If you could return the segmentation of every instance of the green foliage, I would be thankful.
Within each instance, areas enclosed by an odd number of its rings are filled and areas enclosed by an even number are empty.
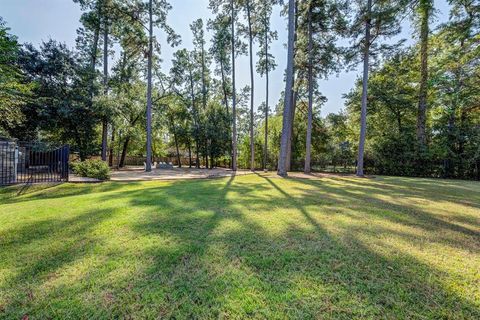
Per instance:
[[[292,157],[293,169],[298,170],[303,168],[305,154],[306,138],[306,106],[304,102],[297,104],[297,111],[292,139]],[[268,127],[268,150],[266,167],[270,170],[274,170],[277,168],[278,158],[282,128],[282,117],[277,114],[269,118]],[[314,116],[312,135],[312,163],[324,162],[326,159],[328,133],[325,126],[324,121],[320,118],[317,110]],[[257,114],[257,125],[254,144],[255,148],[255,168],[262,168],[264,159],[264,141],[265,123],[261,116]],[[239,167],[244,168],[249,168],[250,154],[250,137],[244,133],[240,136],[239,147]]]
[[[96,128],[103,112],[95,108],[91,104],[90,94],[91,72],[89,64],[85,63],[76,52],[53,40],[44,43],[37,49],[27,44],[21,54],[21,63],[23,71],[28,76],[28,80],[36,84],[33,93],[36,97],[23,108],[23,112],[28,119],[24,125],[28,126],[27,131],[41,131],[43,136],[49,140],[54,142],[71,144],[73,151],[78,152],[83,160],[89,155],[94,154],[98,149]],[[25,139],[22,135],[16,138]]]
[[[480,178],[480,84],[479,17],[477,1],[448,0],[452,10],[449,20],[429,35],[428,51],[427,116],[426,148],[420,150],[415,142],[420,80],[420,47],[414,46],[400,50],[397,43],[388,46],[383,40],[398,34],[403,17],[414,12],[414,22],[427,21],[433,8],[431,0],[374,1],[371,16],[366,15],[368,1],[310,1],[296,1],[295,68],[294,83],[296,108],[292,139],[292,161],[295,169],[302,169],[305,156],[309,66],[312,66],[313,119],[312,165],[321,168],[326,165],[354,167],[359,138],[361,83],[357,82],[354,89],[346,96],[346,111],[321,119],[319,110],[325,101],[317,82],[361,60],[366,20],[370,20],[372,59],[368,98],[368,124],[366,146],[367,173],[383,174]],[[106,119],[110,154],[124,158],[128,155],[146,156],[145,128],[147,96],[144,61],[148,48],[149,1],[75,0],[83,11],[75,50],[51,40],[36,48],[31,45],[19,45],[4,23],[0,21],[0,133],[24,140],[45,140],[59,144],[68,144],[84,159],[99,153],[102,125]],[[182,49],[175,52],[169,74],[161,73],[160,45],[153,39],[152,143],[154,156],[198,157],[198,163],[226,164],[232,155],[233,107],[232,50],[235,57],[246,53],[245,36],[250,39],[246,14],[250,11],[252,38],[258,56],[256,72],[263,77],[277,66],[269,48],[278,36],[271,28],[270,17],[279,1],[233,0],[233,16],[230,0],[210,0],[209,6],[215,16],[211,21],[197,19],[190,24],[193,42],[192,50]],[[264,166],[265,102],[258,107],[250,125],[250,101],[257,91],[252,85],[236,89],[236,125],[240,167],[248,167],[250,152],[249,128],[254,128],[255,167]],[[282,126],[282,113],[285,95],[281,92],[279,104],[269,121],[267,167],[273,169],[277,166]],[[178,44],[180,40],[166,20],[171,4],[165,0],[152,0],[154,27],[163,28],[170,44]],[[109,44],[103,54],[103,58],[116,57],[104,88],[99,70],[101,51],[106,30]],[[348,47],[340,47],[346,37],[354,40]],[[312,51],[308,47],[309,29],[312,33]],[[236,36],[232,49],[232,21]],[[119,47],[120,54],[112,54]]]
[[[348,123],[348,116],[342,112],[338,114],[330,114],[325,118],[326,143],[325,150],[318,155],[314,160],[314,164],[318,163],[320,169],[324,166],[331,165],[335,172],[337,167],[343,167],[345,171],[351,168],[355,161],[356,157],[354,153],[353,145],[349,138],[352,135],[351,130],[352,130]]]
[[[475,16],[464,14],[457,8],[455,20],[442,26],[430,39],[429,84],[427,123],[427,147],[420,155],[416,145],[416,130],[419,78],[419,56],[420,46],[415,46],[391,56],[372,72],[369,83],[369,100],[366,153],[369,164],[367,172],[381,174],[415,176],[429,176],[474,179],[479,179],[480,147],[479,86],[480,62],[478,44],[479,28],[476,24]],[[349,141],[354,145],[358,139],[360,106],[361,83],[357,82],[355,89],[347,95],[347,107],[350,131]]]
[[[397,1],[385,0],[378,0],[369,2],[374,3],[371,8],[370,16],[367,14],[368,10],[368,1],[350,1],[349,14],[349,34],[353,42],[346,48],[347,54],[347,63],[350,62],[356,65],[363,60],[364,47],[367,43],[365,39],[365,25],[367,21],[369,22],[371,35],[368,45],[369,49],[369,58],[376,59],[395,51],[404,40],[389,45],[385,40],[397,35],[401,32],[401,23],[410,7],[408,4],[413,0],[401,0]]]
[[[13,134],[12,128],[17,126],[25,120],[25,116],[21,111],[21,107],[24,106],[30,96],[33,85],[27,82],[18,63],[20,47],[15,36],[11,35],[8,28],[0,16],[0,112],[1,116],[0,121],[0,134]]]
[[[271,18],[274,2],[271,0],[265,0],[263,1],[259,1],[256,5],[255,24],[256,35],[259,43],[259,51],[257,52],[258,60],[256,66],[257,71],[262,77],[268,72],[273,71],[277,66],[275,58],[271,52],[271,44],[278,39],[278,33],[274,30],[271,29]]]
[[[299,2],[299,15],[298,19],[295,63],[298,71],[298,78],[305,81],[307,77],[307,69],[310,64],[309,58],[313,59],[311,62],[314,79],[324,79],[333,73],[338,72],[342,69],[344,60],[344,48],[340,47],[337,43],[340,37],[347,35],[347,1],[339,1],[312,0]],[[311,9],[311,16],[312,50],[308,49],[309,31],[309,23],[308,16]],[[318,85],[315,80],[314,89],[317,89]]]
[[[107,163],[103,161],[99,160],[89,160],[84,161],[71,163],[72,169],[75,174],[81,177],[95,178],[99,180],[108,180],[110,177],[110,169]]]

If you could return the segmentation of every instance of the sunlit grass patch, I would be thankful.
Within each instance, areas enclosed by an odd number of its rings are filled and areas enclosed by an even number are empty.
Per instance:
[[[20,318],[26,315],[32,318],[253,318],[431,318],[480,318],[480,185],[475,182],[379,177],[372,179],[334,176],[317,180],[281,179],[273,175],[260,174],[226,179],[200,180],[170,182],[106,183],[95,185],[77,185],[37,186],[22,191],[17,187],[1,189],[0,197],[0,318]]]

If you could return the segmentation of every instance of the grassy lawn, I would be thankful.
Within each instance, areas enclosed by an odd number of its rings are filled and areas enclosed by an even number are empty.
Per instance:
[[[480,319],[480,183],[455,181],[384,177],[365,179],[349,177],[331,177],[318,180],[284,179],[268,176],[250,175],[227,179],[81,185],[36,186],[22,191],[17,188],[0,188],[0,318],[19,319],[26,315],[31,319],[70,318],[187,318],[350,319],[354,318],[447,319]]]

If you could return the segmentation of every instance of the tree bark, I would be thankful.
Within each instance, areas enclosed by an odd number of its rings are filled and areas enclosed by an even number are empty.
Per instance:
[[[90,86],[89,90],[90,98],[89,102],[90,106],[93,106],[93,102],[95,85],[94,86],[95,79],[95,75],[97,60],[97,55],[100,33],[100,21],[98,21],[94,30],[93,45],[92,44],[91,61],[90,67],[91,73]],[[98,20],[101,13],[101,8],[99,5],[97,8]],[[102,135],[103,133],[103,127],[102,129]]]
[[[293,90],[291,100],[292,98],[291,119],[292,125],[289,133],[290,137],[288,140],[287,153],[288,151],[287,157],[287,161],[286,168],[287,166],[287,171],[291,171],[292,153],[292,143],[294,131],[294,125],[296,109],[297,99],[297,92],[295,89],[295,84],[296,78],[295,80],[296,67],[295,63],[296,51],[296,45],[298,37],[297,31],[298,27],[298,0],[295,0],[294,14],[295,16],[294,28],[293,55],[293,74],[292,79],[293,77],[292,83],[293,81],[292,90]]]
[[[430,0],[420,0],[420,12],[421,16],[420,37],[421,71],[421,75],[419,93],[419,97],[417,119],[417,141],[420,153],[424,151],[426,147],[426,114],[427,106],[428,74],[428,47],[429,29],[430,7]]]
[[[362,93],[361,116],[361,126],[359,143],[357,165],[357,176],[362,177],[364,176],[364,153],[366,136],[367,124],[366,120],[367,118],[368,84],[369,60],[370,42],[371,14],[372,0],[367,0],[367,15],[365,23],[365,35],[363,67],[363,84]]]
[[[465,159],[464,155],[465,151],[465,125],[467,114],[466,116],[466,111],[462,108],[460,116],[460,120],[458,138],[457,136],[458,142],[458,150],[457,155],[459,159],[458,168],[458,174],[461,178],[466,176]]]
[[[465,141],[465,124],[467,116],[466,112],[466,108],[461,106],[461,101],[460,94],[464,86],[464,82],[463,78],[461,74],[461,67],[455,71],[456,85],[456,90],[454,112],[454,119],[457,111],[460,107],[459,121],[458,128],[454,121],[455,134],[454,138],[458,144],[458,148],[456,149],[457,167],[457,172],[456,176],[463,178],[465,175],[464,157]],[[460,41],[460,48],[462,55],[465,54],[464,47],[466,38],[462,38]],[[472,19],[469,19],[467,25],[471,26]]]
[[[203,108],[204,112],[206,111],[207,107],[207,100],[206,79],[206,67],[205,58],[204,45],[202,41],[201,53],[202,59],[202,96]],[[206,169],[208,169],[208,141],[205,141],[205,146],[206,158],[205,156],[206,162]]]
[[[205,148],[205,153],[204,157],[205,161],[205,169],[208,169],[209,167],[208,149],[208,145],[206,143]]]
[[[207,97],[206,78],[206,65],[205,56],[204,43],[202,42],[201,50],[202,64],[202,89],[203,107],[205,111],[207,107]]]
[[[266,67],[265,71],[266,79],[266,88],[265,111],[265,128],[264,149],[264,171],[267,171],[268,151],[268,128],[269,106],[269,72],[268,39],[268,35],[269,31],[268,22],[268,17],[265,17],[265,24],[266,22],[265,29],[265,55]]]
[[[103,53],[103,77],[104,95],[107,96],[108,94],[108,31],[109,33],[108,24],[108,20],[109,19],[105,18],[104,25],[103,36],[104,40]],[[102,123],[102,151],[101,155],[102,161],[107,161],[107,151],[108,145],[107,141],[108,137],[108,118],[104,115]]]
[[[445,164],[445,173],[447,178],[453,177],[455,175],[454,170],[455,167],[454,162],[455,148],[456,142],[455,125],[456,127],[455,107],[453,107],[450,113],[448,120],[448,147],[447,158]]]
[[[222,82],[222,88],[224,96],[224,103],[226,108],[227,118],[228,119],[230,119],[230,114],[228,102],[228,97],[226,80],[224,67],[224,63],[222,59],[220,59],[220,63]],[[230,162],[232,162],[232,145],[230,142],[230,148],[229,152],[230,156]],[[229,134],[229,132],[226,133]]]
[[[146,116],[147,120],[146,129],[147,133],[146,152],[146,163],[145,172],[152,172],[152,165],[151,161],[152,155],[152,67],[153,45],[153,4],[153,0],[149,0],[149,38],[148,51],[147,74],[147,101]]]
[[[220,59],[221,78],[222,82],[222,89],[224,96],[224,102],[226,109],[227,116],[229,119],[230,115],[230,114],[228,102],[228,97],[226,80],[223,60]]]
[[[115,134],[115,128],[116,127],[112,126],[111,140],[109,152],[109,166],[112,167],[113,165],[113,154],[114,150]]]
[[[214,160],[214,156],[212,151],[210,147],[210,169],[213,169],[215,167]]]
[[[125,161],[128,149],[129,142],[130,140],[130,136],[127,136],[125,140],[123,145],[122,152],[119,164],[119,167],[122,168],[125,166]]]
[[[188,141],[188,145],[189,161],[189,168],[192,168],[192,159],[191,144],[189,139]]]
[[[296,109],[297,97],[297,93],[294,88],[293,90],[292,88],[292,103],[291,116],[290,114],[292,124],[289,135],[290,135],[287,151],[288,152],[287,159],[287,171],[291,171],[292,155],[292,144],[294,133],[294,125]],[[294,67],[293,82],[293,86],[295,86],[295,80],[296,82],[295,75],[295,69]]]
[[[196,168],[200,168],[199,146],[199,137],[198,112],[195,102],[195,96],[194,89],[193,76],[192,71],[190,66],[189,74],[190,72],[190,89],[191,101],[192,105],[195,130],[195,142],[196,164]]]
[[[94,31],[94,35],[93,42],[91,57],[91,71],[90,94],[90,104],[94,105],[93,104],[94,88],[95,74],[97,59],[97,55],[99,39],[100,31],[100,24],[99,22]]]
[[[171,124],[173,132],[174,137],[174,141],[176,149],[176,153],[177,157],[178,167],[180,168],[182,167],[179,150],[179,146],[177,136],[175,125],[173,118],[174,117],[170,117]]]
[[[247,0],[246,5],[247,13],[247,17],[249,36],[249,51],[250,73],[250,129],[249,127],[250,135],[250,170],[253,171],[255,170],[255,150],[254,145],[255,147],[254,140],[254,78],[253,55],[253,33],[252,28],[250,0]]]
[[[287,171],[288,141],[291,137],[290,132],[293,125],[291,121],[292,97],[293,82],[294,46],[295,20],[295,0],[289,0],[288,15],[288,40],[287,61],[286,80],[285,95],[283,115],[283,125],[281,139],[280,151],[278,163],[278,175],[283,176],[287,176]]]
[[[236,116],[236,99],[235,76],[235,13],[234,0],[230,0],[231,12],[231,32],[232,36],[231,40],[232,70],[232,118],[233,116],[232,125],[232,170],[237,172],[237,139]]]
[[[306,147],[306,154],[304,168],[304,172],[307,174],[311,173],[311,139],[312,133],[313,111],[313,52],[313,35],[311,15],[312,15],[312,6],[310,3],[308,13],[308,117],[307,124]]]

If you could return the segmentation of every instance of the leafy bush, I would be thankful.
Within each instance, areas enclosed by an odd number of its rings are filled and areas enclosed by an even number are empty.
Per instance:
[[[108,180],[110,177],[110,169],[107,163],[103,161],[99,160],[85,160],[87,161],[72,163],[72,169],[75,174],[82,177],[86,177],[93,178],[101,180]]]

